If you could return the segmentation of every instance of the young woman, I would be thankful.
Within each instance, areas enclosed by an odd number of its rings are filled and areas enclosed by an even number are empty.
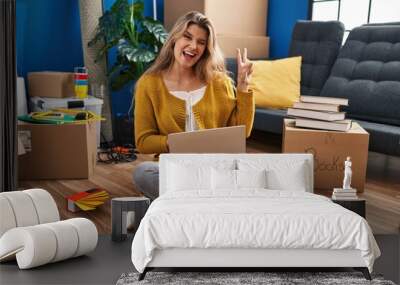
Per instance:
[[[138,81],[135,90],[135,137],[137,149],[141,153],[163,153],[168,152],[167,134],[200,129],[224,127],[238,125],[245,125],[247,136],[250,135],[253,123],[255,106],[252,92],[247,88],[252,71],[252,64],[247,58],[247,52],[245,48],[242,56],[239,49],[237,53],[238,73],[236,95],[231,80],[228,76],[225,67],[223,57],[217,44],[214,29],[209,19],[197,12],[190,12],[178,20],[169,35],[155,62]],[[154,199],[158,197],[158,162],[142,162],[136,169],[134,173],[134,182],[138,190],[148,197]]]

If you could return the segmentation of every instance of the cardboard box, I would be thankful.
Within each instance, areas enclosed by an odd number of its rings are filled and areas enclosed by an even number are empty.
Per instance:
[[[295,128],[294,125],[294,120],[285,119],[284,126],[282,151],[285,153],[312,153],[314,156],[314,188],[319,189],[332,190],[336,187],[341,188],[343,184],[344,172],[344,162],[349,155],[352,160],[352,170],[353,172],[351,186],[359,192],[363,192],[366,176],[368,154],[369,134],[358,123],[353,122],[350,132],[340,132]]]
[[[235,58],[237,53],[237,48],[239,48],[243,51],[244,48],[247,48],[248,54],[248,59],[264,59],[269,57],[269,37],[261,36],[248,36],[234,35],[218,34],[217,37],[217,41],[222,51],[225,58]]]
[[[268,0],[188,0],[164,0],[164,25],[169,32],[178,18],[190,11],[197,11],[208,17],[212,22],[217,33],[236,34],[250,36],[265,36],[267,29],[267,20]]]
[[[18,156],[18,171],[20,180],[55,179],[87,179],[92,175],[96,164],[97,153],[96,140],[96,123],[84,124],[72,124],[56,125],[40,124],[18,123],[18,135],[24,146],[26,154]]]
[[[74,74],[66,72],[56,72],[46,71],[44,72],[32,72],[28,73],[28,92],[30,97],[39,97],[60,98],[71,97],[75,96],[74,87]]]
[[[86,98],[55,98],[35,97],[31,97],[29,101],[32,112],[46,112],[52,109],[59,109],[57,108],[65,109],[84,110],[91,111],[100,116],[101,116],[102,110],[103,100],[101,99],[90,96]],[[96,122],[97,140],[97,146],[100,147],[101,137],[101,121]]]

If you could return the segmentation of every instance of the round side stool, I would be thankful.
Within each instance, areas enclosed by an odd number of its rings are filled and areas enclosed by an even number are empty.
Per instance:
[[[146,197],[119,197],[111,199],[111,214],[112,236],[112,241],[124,241],[127,237],[127,216],[128,212],[134,212],[135,219],[134,224],[135,233],[141,220],[144,216],[150,204],[150,199]]]

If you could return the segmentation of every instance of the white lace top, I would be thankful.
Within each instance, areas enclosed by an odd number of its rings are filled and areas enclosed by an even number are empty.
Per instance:
[[[178,98],[182,100],[185,100],[186,104],[186,112],[185,131],[191,131],[198,130],[198,128],[192,109],[193,106],[203,98],[206,88],[206,86],[204,86],[200,88],[192,91],[186,92],[188,91],[170,91],[171,94]]]

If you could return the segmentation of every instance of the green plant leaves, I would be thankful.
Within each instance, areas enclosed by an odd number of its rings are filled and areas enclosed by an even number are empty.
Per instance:
[[[99,42],[101,46],[95,60],[101,60],[111,48],[117,46],[117,54],[116,61],[108,73],[112,89],[117,90],[121,88],[132,80],[136,80],[140,77],[147,67],[149,67],[155,59],[159,50],[166,40],[168,35],[163,26],[160,22],[148,17],[143,17],[144,5],[143,0],[137,0],[130,4],[128,0],[116,0],[111,9],[105,12],[99,19],[99,24],[94,37],[88,44],[90,47]]]
[[[129,10],[131,14],[131,20],[143,20],[144,3],[141,1],[137,1],[132,4],[130,9]]]
[[[128,61],[134,63],[140,62],[144,63],[148,63],[154,60],[156,56],[157,55],[153,52],[145,49],[133,47],[129,45],[122,45],[118,47],[118,49],[121,55],[125,56]]]
[[[162,44],[164,44],[168,36],[167,31],[166,33],[165,29],[161,23],[150,18],[145,18],[143,21],[143,26],[149,33],[153,35],[156,40]]]
[[[112,7],[110,11],[106,11],[99,19],[99,24],[97,28],[97,32],[94,38],[88,43],[90,47],[101,39],[105,41],[105,46],[113,46],[117,44],[119,40],[125,36],[126,32],[125,27],[126,23],[129,23],[131,15],[130,10],[130,6],[127,0],[117,0]]]

